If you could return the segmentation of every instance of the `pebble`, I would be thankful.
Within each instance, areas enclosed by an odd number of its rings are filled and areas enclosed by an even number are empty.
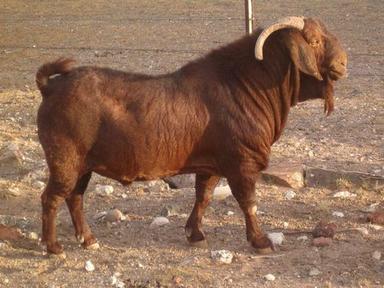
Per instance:
[[[229,216],[233,216],[235,213],[232,211],[227,211],[226,215],[227,214]]]
[[[216,187],[213,193],[213,199],[216,200],[223,200],[229,196],[232,195],[229,185],[225,185],[225,186]]]
[[[91,261],[92,260],[87,260],[85,263],[85,270],[88,272],[93,272],[95,270],[95,266],[94,265]]]
[[[312,242],[313,246],[319,247],[323,247],[328,246],[332,243],[332,239],[331,238],[323,237],[317,237],[319,238],[314,238]]]
[[[231,263],[233,258],[233,254],[230,251],[226,250],[217,250],[215,251],[211,251],[211,258],[215,261],[227,264],[229,264]]]
[[[375,212],[379,204],[379,202],[378,202],[371,204],[367,207],[362,208],[361,211],[363,212],[370,213]]]
[[[150,225],[150,228],[153,228],[166,225],[170,223],[170,221],[165,217],[158,217],[154,218],[154,219]]]
[[[1,241],[0,242],[0,249],[3,249],[7,247],[7,244],[5,242]]]
[[[304,242],[308,240],[308,237],[305,235],[297,237],[297,240],[300,241]]]
[[[332,211],[332,216],[336,217],[340,217],[340,218],[344,217],[344,213],[339,211],[334,211],[333,213]]]
[[[284,229],[287,229],[289,225],[289,223],[287,222],[283,222],[283,225]]]
[[[109,222],[113,222],[124,221],[126,218],[124,214],[119,210],[118,209],[115,209],[108,211],[106,215],[105,216],[105,220]]]
[[[369,227],[373,229],[374,230],[378,231],[383,229],[383,226],[378,225],[374,224],[369,224]]]
[[[119,288],[123,288],[125,287],[125,283],[118,278],[121,276],[121,273],[117,272],[115,272],[113,276],[112,275],[110,279],[111,281],[111,285],[116,287]]]
[[[274,245],[278,245],[278,246],[282,245],[283,242],[285,237],[284,238],[284,234],[280,232],[274,232],[270,233],[267,233],[267,237],[270,239],[273,244]]]
[[[30,232],[27,234],[27,238],[31,240],[38,240],[39,238],[38,234],[35,232]]]
[[[114,190],[113,186],[109,185],[103,185],[97,184],[95,188],[96,193],[101,196],[110,196],[114,191]]]
[[[312,235],[314,238],[319,237],[326,237],[333,238],[336,232],[337,227],[336,224],[332,223],[329,223],[323,220],[316,225],[316,226],[312,232]]]
[[[34,187],[41,190],[42,189],[46,187],[44,186],[46,186],[44,182],[38,180],[34,182],[33,185]]]
[[[377,260],[380,260],[382,255],[381,252],[376,250],[376,251],[373,252],[372,257]]]
[[[21,195],[21,190],[20,192],[19,188],[15,187],[12,187],[8,189],[8,191],[7,195],[8,195],[16,197]]]
[[[367,236],[365,235],[369,235],[369,232],[367,228],[363,227],[359,227],[354,229],[355,230],[361,233],[361,234]]]
[[[309,272],[309,276],[317,276],[321,274],[322,273],[319,269],[315,268],[312,268]]]
[[[287,200],[291,200],[296,197],[296,193],[294,191],[290,190],[286,192],[285,193],[285,199]]]
[[[264,279],[266,279],[268,281],[273,281],[277,278],[272,274],[266,274],[265,276],[264,274]]]
[[[164,217],[168,217],[178,215],[178,210],[176,206],[172,205],[168,205],[164,207],[163,207],[161,211],[160,210],[160,215]]]
[[[340,191],[338,192],[337,192],[334,194],[333,195],[334,198],[349,198],[356,197],[357,195],[353,193],[351,193],[348,191]]]

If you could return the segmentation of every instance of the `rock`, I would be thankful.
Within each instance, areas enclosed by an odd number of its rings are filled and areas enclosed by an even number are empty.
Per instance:
[[[164,207],[163,207],[161,211],[160,210],[160,215],[164,217],[168,217],[178,215],[178,207],[174,205],[168,205]]]
[[[334,211],[333,213],[332,211],[332,216],[337,217],[343,218],[344,217],[344,213],[339,211]]]
[[[333,195],[334,198],[350,198],[355,197],[358,195],[348,192],[350,191],[341,191],[337,192],[334,194]]]
[[[230,251],[226,250],[218,250],[214,251],[215,250],[211,251],[211,257],[214,261],[223,263],[228,264],[232,263],[233,255]]]
[[[283,233],[279,232],[273,232],[271,233],[267,233],[267,236],[271,241],[274,246],[279,245],[277,246],[281,246],[285,238]]]
[[[300,241],[304,242],[308,240],[308,237],[305,235],[304,235],[297,237],[297,240]]]
[[[289,227],[289,223],[287,222],[283,222],[283,226],[285,230],[286,229]]]
[[[232,211],[227,211],[226,215],[227,214],[229,216],[233,216],[235,213]]]
[[[144,182],[144,191],[148,193],[156,193],[170,190],[169,184],[162,180],[154,180],[152,181],[148,181]]]
[[[272,274],[267,274],[263,276],[265,280],[266,279],[268,281],[273,281],[277,278]]]
[[[278,164],[273,164],[265,170],[261,172],[261,180],[268,184],[276,185],[285,187],[296,188],[300,188],[304,187],[304,179],[303,168],[301,164],[293,163],[280,163]]]
[[[0,215],[0,226],[2,225],[7,226],[11,226],[9,227],[15,226],[20,229],[25,230],[29,225],[30,227],[30,220],[29,220],[25,217],[20,216],[8,215]]]
[[[0,150],[0,176],[5,177],[11,176],[15,176],[26,173],[27,169],[23,167],[24,156],[19,148],[18,144],[12,142],[10,143],[6,143]]]
[[[381,252],[376,250],[376,251],[373,252],[372,257],[376,260],[380,260],[382,255]]]
[[[127,218],[125,216],[120,210],[116,209],[111,209],[113,210],[108,211],[106,215],[105,216],[105,220],[109,222],[114,222],[123,221]]]
[[[85,263],[85,270],[88,272],[93,272],[95,270],[95,266],[94,265],[91,261],[92,260],[87,260]]]
[[[35,232],[28,232],[27,234],[27,238],[31,240],[37,240],[39,239],[39,235]]]
[[[373,224],[380,225],[384,225],[384,211],[379,211],[371,213],[367,216],[367,221]]]
[[[375,212],[377,208],[380,203],[378,202],[371,204],[367,207],[361,209],[362,212],[369,213]]]
[[[195,187],[195,174],[185,174],[181,175],[178,175],[170,177],[167,177],[163,179],[172,189],[188,188],[192,188]]]
[[[296,194],[294,191],[290,190],[289,189],[286,193],[285,191],[285,199],[288,200],[293,200],[291,199],[295,198]]]
[[[370,234],[369,233],[369,232],[367,228],[363,227],[356,227],[358,228],[354,228],[354,230],[359,232],[363,235],[365,236]]]
[[[324,221],[320,221],[316,226],[312,232],[312,236],[315,238],[320,237],[324,237],[333,238],[335,234],[337,228],[336,224],[332,223],[328,223]]]
[[[317,276],[321,274],[322,273],[319,269],[315,268],[312,268],[309,272],[309,276]]]
[[[369,224],[369,228],[373,228],[371,229],[378,231],[383,229],[384,227],[379,225],[373,224]]]
[[[174,283],[177,285],[181,285],[181,284],[183,280],[183,278],[179,276],[176,276],[176,275],[172,277],[173,284]]]
[[[101,196],[110,196],[114,191],[114,190],[113,186],[109,185],[105,185],[97,184],[95,188],[96,193]]]
[[[319,247],[323,247],[328,246],[332,243],[332,239],[331,238],[323,237],[317,237],[319,238],[314,238],[312,242],[313,246]]]
[[[3,249],[7,248],[7,246],[8,246],[6,242],[0,241],[0,250]]]
[[[116,272],[112,275],[114,276],[111,276],[110,281],[111,281],[111,285],[118,288],[123,288],[125,287],[125,283],[121,280],[118,278],[122,275],[120,274],[122,273]]]
[[[154,219],[150,225],[150,228],[153,228],[163,226],[168,224],[171,222],[165,217],[158,217],[154,218]]]
[[[21,195],[21,190],[20,192],[19,188],[15,187],[12,187],[8,188],[8,190],[6,194],[7,195],[11,196],[16,197]]]
[[[45,188],[46,184],[44,182],[37,180],[33,182],[33,187],[37,189],[40,189],[41,190]]]
[[[213,199],[216,200],[223,200],[229,196],[232,195],[229,185],[224,186],[216,187],[213,193]]]
[[[103,220],[104,220],[108,212],[104,211],[102,211],[94,215],[93,219],[96,221]]]

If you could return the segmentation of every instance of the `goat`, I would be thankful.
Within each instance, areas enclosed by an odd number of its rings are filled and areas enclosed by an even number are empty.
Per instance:
[[[217,49],[169,74],[154,76],[122,72],[106,68],[88,67],[74,68],[72,59],[61,59],[41,66],[36,75],[37,85],[42,95],[42,101],[38,113],[38,136],[45,153],[50,175],[47,185],[42,195],[42,241],[46,243],[48,253],[63,254],[63,248],[56,238],[56,216],[58,207],[65,201],[69,209],[77,237],[85,248],[97,248],[98,244],[86,221],[83,210],[83,195],[93,172],[128,184],[136,180],[150,180],[183,173],[196,173],[196,198],[194,206],[185,227],[186,238],[192,245],[201,246],[206,244],[206,238],[201,228],[201,221],[214,189],[220,177],[226,177],[231,189],[245,216],[247,239],[259,253],[270,253],[273,249],[273,245],[260,228],[256,215],[255,183],[258,173],[267,167],[271,146],[281,135],[291,107],[302,101],[319,98],[325,100],[324,109],[328,115],[333,109],[333,82],[346,75],[347,55],[337,38],[330,33],[320,21],[301,17],[288,17],[223,47]]]

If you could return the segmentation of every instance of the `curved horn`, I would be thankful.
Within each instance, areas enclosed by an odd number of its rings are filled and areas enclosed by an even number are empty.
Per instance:
[[[281,19],[277,22],[264,29],[258,38],[255,47],[255,55],[256,59],[261,60],[263,60],[263,47],[264,43],[269,36],[269,35],[278,30],[280,30],[286,28],[295,28],[299,30],[303,30],[304,26],[304,17],[287,17]]]

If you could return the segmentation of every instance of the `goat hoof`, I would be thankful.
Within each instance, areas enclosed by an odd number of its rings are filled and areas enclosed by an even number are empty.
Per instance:
[[[96,250],[100,249],[100,246],[98,242],[96,242],[87,246],[84,246],[85,249],[90,250]]]
[[[274,249],[270,248],[272,247],[267,247],[265,248],[255,248],[256,253],[263,255],[265,255],[273,253]]]
[[[201,248],[205,249],[208,248],[208,244],[207,240],[204,239],[204,240],[197,241],[193,242],[189,241],[190,246],[197,248]]]

